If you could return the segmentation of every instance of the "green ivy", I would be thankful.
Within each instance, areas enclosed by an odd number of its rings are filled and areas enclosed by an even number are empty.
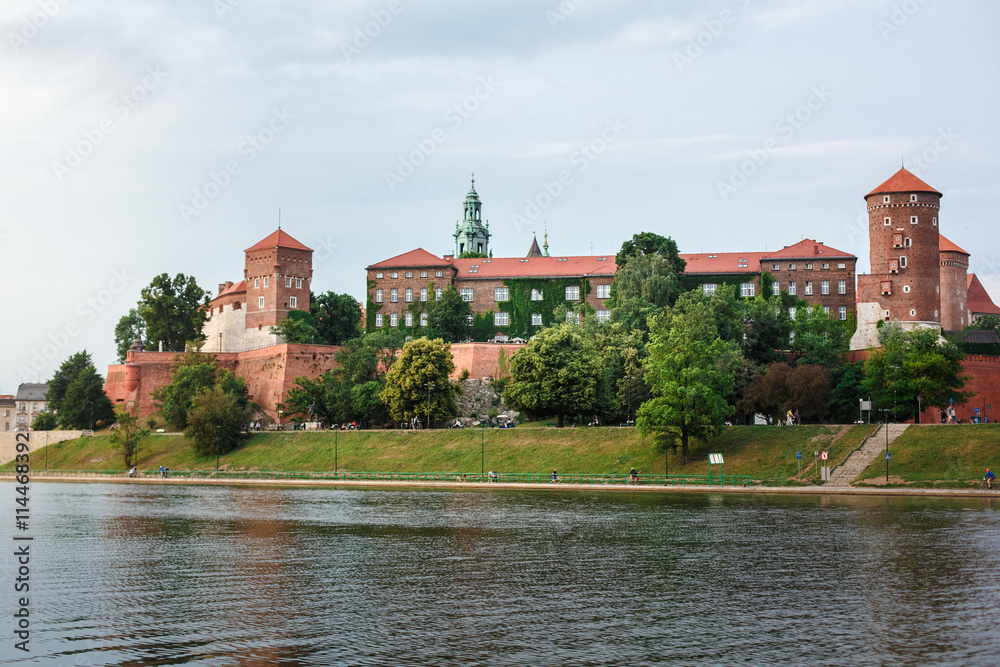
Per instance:
[[[375,321],[376,314],[381,310],[383,304],[378,304],[373,301],[371,297],[371,290],[378,284],[373,280],[367,280],[368,294],[366,312],[366,332],[372,332],[376,330]]]
[[[725,276],[720,275],[702,276],[685,276],[680,277],[679,282],[682,292],[685,292],[697,289],[702,289],[703,284],[728,285],[735,286],[737,298],[740,296],[740,289],[742,284],[748,282],[753,282],[753,277],[749,275]],[[762,291],[767,297],[771,294]]]
[[[508,288],[509,301],[496,304],[500,311],[508,312],[510,320],[509,326],[502,328],[494,328],[494,332],[499,329],[511,337],[529,338],[546,326],[551,326],[555,320],[554,312],[558,306],[567,304],[565,297],[565,288],[569,286],[580,286],[581,301],[591,292],[590,280],[583,278],[547,279],[543,278],[513,278],[502,281]],[[541,314],[543,325],[531,325],[531,317],[533,313]],[[531,301],[531,293],[533,289],[540,291],[544,298],[540,301]]]

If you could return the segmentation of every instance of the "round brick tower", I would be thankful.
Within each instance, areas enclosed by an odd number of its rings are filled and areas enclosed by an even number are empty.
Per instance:
[[[970,254],[943,236],[940,239],[941,324],[943,329],[947,331],[961,331],[968,323],[968,280],[967,276]]]
[[[938,223],[941,194],[905,169],[900,169],[896,174],[865,196],[869,218],[871,274],[880,278],[881,285],[879,303],[883,306],[882,319],[909,322],[941,322],[941,273]]]

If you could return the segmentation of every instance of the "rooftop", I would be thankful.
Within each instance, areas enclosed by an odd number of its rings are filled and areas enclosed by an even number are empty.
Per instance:
[[[48,384],[30,383],[24,383],[19,386],[16,396],[16,400],[21,401],[45,401],[48,388]]]
[[[761,259],[768,253],[756,252],[743,252],[739,253],[680,253],[679,256],[686,261],[685,274],[753,274],[759,272]]]
[[[993,301],[985,288],[974,273],[967,274],[967,299],[969,312],[978,315],[1000,315],[1000,309]]]
[[[614,254],[603,256],[538,257],[510,258],[455,259],[452,263],[458,270],[457,278],[516,278],[520,277],[547,278],[573,277],[594,275],[605,276],[613,276],[617,269]]]
[[[279,228],[267,237],[246,250],[245,252],[262,249],[279,248],[284,248],[311,251],[313,250],[301,243]]]
[[[937,191],[910,172],[902,167],[898,172],[865,196],[867,197],[877,194],[924,192],[932,193],[941,196],[941,193]]]
[[[421,248],[416,249],[396,256],[369,266],[368,269],[383,268],[429,267],[433,267],[450,266],[450,263],[443,259],[436,256]]]
[[[941,252],[955,252],[970,255],[969,253],[942,235],[939,235],[939,248]]]
[[[798,243],[785,247],[779,251],[763,254],[762,260],[777,259],[809,259],[822,258],[857,259],[857,257],[843,251],[838,250],[811,239],[804,239]]]

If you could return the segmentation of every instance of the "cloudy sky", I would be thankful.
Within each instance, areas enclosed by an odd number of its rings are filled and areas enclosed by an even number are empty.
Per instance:
[[[647,230],[674,237],[685,252],[776,249],[809,237],[858,255],[866,271],[868,249],[862,196],[905,164],[944,195],[941,231],[972,253],[972,268],[1000,298],[998,90],[1000,5],[984,0],[728,0],[723,1],[511,0],[478,2],[389,0],[5,0],[0,6],[0,142],[0,271],[5,289],[0,393],[12,393],[21,381],[47,380],[66,356],[87,348],[101,370],[114,360],[113,327],[156,273],[189,273],[207,290],[242,277],[243,250],[276,229],[280,207],[283,229],[314,249],[314,290],[364,295],[364,266],[419,246],[440,255],[453,248],[451,235],[473,170],[497,256],[524,254],[546,221],[553,255],[613,253],[632,234]]]

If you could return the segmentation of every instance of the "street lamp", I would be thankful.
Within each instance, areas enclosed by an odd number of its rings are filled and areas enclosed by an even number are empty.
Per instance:
[[[430,428],[430,419],[429,417],[431,405],[431,390],[435,387],[434,383],[427,383],[426,385],[428,389],[428,397],[426,411],[426,417],[427,421],[425,427],[426,428]]]
[[[631,392],[632,382],[637,376],[627,376],[628,381],[628,398],[627,417],[626,426],[630,425],[631,421]]]
[[[898,366],[891,366],[891,368],[895,369],[893,385],[894,405],[893,412],[894,418],[894,422],[898,422],[897,404],[896,397],[896,385],[898,381],[898,370],[902,367]]]

